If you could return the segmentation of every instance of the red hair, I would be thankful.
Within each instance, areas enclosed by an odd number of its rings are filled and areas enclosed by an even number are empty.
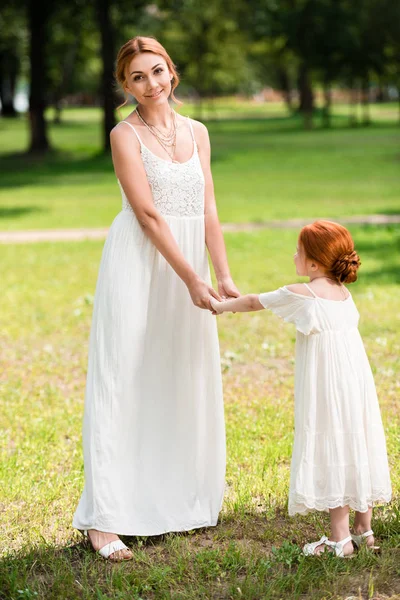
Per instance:
[[[136,36],[124,44],[120,49],[117,56],[115,78],[125,92],[125,88],[127,83],[127,69],[133,58],[139,54],[147,52],[159,55],[166,61],[167,66],[173,77],[171,82],[172,86],[171,91],[171,98],[177,103],[181,103],[174,97],[174,91],[178,85],[180,80],[176,67],[165,49],[155,38],[149,37]],[[120,106],[123,106],[128,102],[126,101]]]
[[[319,220],[302,228],[299,237],[299,243],[304,250],[305,254],[308,259],[316,262],[324,268],[329,276],[341,283],[351,283],[357,281],[357,271],[361,263],[358,255],[354,249],[354,243],[350,233],[346,228],[339,224],[329,221]]]

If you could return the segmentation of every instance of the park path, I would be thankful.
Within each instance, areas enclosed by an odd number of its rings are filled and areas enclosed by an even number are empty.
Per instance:
[[[39,242],[75,241],[90,240],[102,240],[107,236],[108,228],[78,228],[74,229],[57,229],[35,230],[7,231],[0,231],[0,243],[5,244],[32,243]],[[253,223],[223,223],[222,228],[224,232],[251,232],[269,229],[297,229],[310,222],[310,219],[291,219],[289,220],[278,220]],[[340,219],[340,223],[344,225],[355,224],[367,225],[365,224],[377,225],[400,224],[400,214],[398,215],[375,215],[344,217]]]

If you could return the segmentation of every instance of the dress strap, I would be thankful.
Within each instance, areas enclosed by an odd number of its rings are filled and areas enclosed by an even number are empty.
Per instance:
[[[186,119],[187,117],[188,122],[192,137],[194,143],[196,146],[196,142],[192,125],[191,120],[187,115]]]
[[[116,125],[121,125],[119,124],[124,123],[130,126],[134,132],[137,137],[139,142],[141,145],[142,146],[144,145],[141,139],[134,126],[130,123],[128,121],[122,120]]]
[[[305,283],[303,285],[310,291],[313,297],[318,298],[318,297],[312,289]]]

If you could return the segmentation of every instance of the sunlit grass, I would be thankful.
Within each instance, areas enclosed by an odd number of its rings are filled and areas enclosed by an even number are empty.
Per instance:
[[[376,509],[373,526],[383,550],[381,556],[359,555],[351,561],[339,561],[330,557],[320,560],[303,560],[297,548],[327,530],[327,515],[288,518],[286,509],[293,428],[293,385],[294,329],[267,312],[219,317],[227,433],[227,488],[219,526],[191,534],[142,539],[124,539],[134,548],[135,562],[112,567],[84,549],[70,522],[83,486],[81,430],[88,339],[94,290],[103,243],[88,242],[0,246],[2,277],[2,310],[0,314],[0,352],[2,368],[0,376],[0,486],[1,492],[0,535],[0,599],[39,598],[182,599],[345,598],[350,596],[375,598],[370,592],[390,595],[399,589],[398,552],[400,541],[400,421],[398,412],[400,345],[399,335],[400,227],[354,227],[352,231],[362,260],[359,281],[350,287],[361,314],[360,328],[374,373],[387,439],[394,495],[392,506]],[[291,260],[298,232],[286,230],[225,235],[232,272],[241,292],[266,291],[297,280]]]

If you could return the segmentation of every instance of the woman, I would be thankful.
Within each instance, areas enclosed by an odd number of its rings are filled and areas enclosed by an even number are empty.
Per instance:
[[[131,94],[137,101],[137,108],[111,132],[113,163],[122,194],[122,210],[114,220],[104,247],[96,290],[90,341],[83,432],[85,486],[72,525],[88,535],[94,549],[110,560],[129,560],[133,555],[116,534],[147,536],[216,525],[223,498],[225,470],[225,433],[218,339],[215,320],[211,313],[210,297],[240,296],[230,276],[223,238],[217,214],[210,165],[210,146],[206,126],[176,114],[167,102],[180,82],[175,67],[165,49],[153,38],[136,37],[122,46],[117,59],[117,80],[127,94]],[[210,254],[218,283],[218,294],[212,289],[206,247]]]

